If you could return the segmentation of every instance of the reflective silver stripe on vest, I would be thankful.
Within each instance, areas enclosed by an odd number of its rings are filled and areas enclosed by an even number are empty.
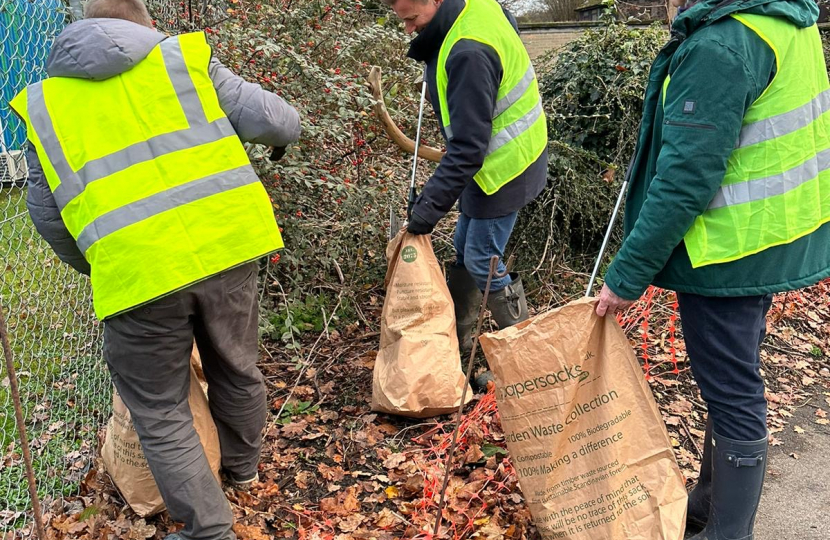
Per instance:
[[[708,210],[756,201],[783,194],[815,179],[820,173],[830,169],[830,149],[821,152],[805,163],[774,176],[723,186],[719,190],[709,206]]]
[[[181,45],[178,39],[168,39],[161,42],[160,46],[164,62],[184,113],[190,126],[205,125],[207,121],[201,102],[184,60]]]
[[[69,201],[58,192],[66,189],[75,189],[80,185],[80,180],[69,164],[63,149],[60,143],[52,121],[48,114],[44,97],[42,83],[38,83],[30,86],[27,91],[27,107],[30,120],[51,164],[60,180],[60,184],[54,194],[58,206],[61,210]]]
[[[536,76],[532,64],[530,64],[522,79],[502,98],[497,102],[493,112],[492,118],[495,119],[523,96],[525,92],[529,89]],[[448,141],[453,140],[453,134],[451,125],[448,125],[443,128]]]
[[[235,135],[235,131],[227,118],[223,117],[207,125],[164,134],[136,143],[116,152],[88,162],[76,173],[80,181],[71,183],[62,183],[55,192],[55,197],[68,202],[78,196],[93,182],[107,177],[117,172],[122,171],[135,164],[152,160],[157,157],[183,150],[210,143],[231,135]]]
[[[542,114],[542,104],[541,99],[537,102],[536,106],[523,116],[513,123],[505,127],[491,138],[487,151],[487,156],[519,136],[526,131],[539,119]]]
[[[514,103],[519,100],[530,87],[535,78],[535,72],[531,63],[522,78],[504,97],[497,101],[493,114],[493,120],[500,115]]]
[[[259,181],[258,177],[249,164],[219,173],[168,189],[111,211],[102,215],[86,226],[77,238],[77,245],[83,254],[96,242],[110,234],[164,212],[210,196],[235,189]]]
[[[811,123],[830,110],[830,88],[809,102],[802,106],[782,114],[748,124],[742,128],[737,147],[742,148],[768,141],[787,135],[807,126]]]
[[[54,194],[57,205],[61,211],[91,183],[121,171],[133,165],[164,155],[210,143],[236,134],[229,120],[224,117],[208,124],[205,114],[184,60],[179,39],[169,38],[160,43],[165,66],[189,125],[188,129],[156,136],[95,160],[88,162],[77,172],[72,171],[59,142],[52,120],[48,115],[41,85],[30,86],[29,103],[29,112],[34,126],[48,157],[61,181]]]

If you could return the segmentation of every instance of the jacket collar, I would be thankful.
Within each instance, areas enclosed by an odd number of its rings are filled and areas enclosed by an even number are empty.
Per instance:
[[[427,61],[435,55],[458,17],[466,5],[466,0],[444,0],[433,18],[420,34],[411,41],[407,56],[417,61]]]

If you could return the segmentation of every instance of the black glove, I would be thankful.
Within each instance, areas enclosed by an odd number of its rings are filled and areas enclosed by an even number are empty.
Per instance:
[[[407,232],[416,235],[430,234],[433,230],[435,225],[429,223],[413,211],[407,227]]]
[[[286,151],[286,146],[282,147],[273,147],[273,149],[269,159],[273,162],[277,161],[285,155]]]

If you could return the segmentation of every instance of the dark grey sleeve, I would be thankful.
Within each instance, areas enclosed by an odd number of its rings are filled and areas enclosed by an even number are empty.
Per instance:
[[[36,151],[30,143],[27,154],[29,175],[28,179],[27,206],[30,216],[38,232],[52,248],[59,258],[79,272],[86,275],[90,274],[90,265],[78,248],[74,238],[70,234],[63,221],[40,164]]]
[[[298,140],[301,132],[300,119],[296,109],[274,93],[265,90],[257,84],[251,83],[238,76],[214,58],[209,64],[209,73],[218,95],[220,105],[242,141],[277,147],[284,147]]]
[[[453,48],[447,59],[447,103],[453,136],[447,140],[447,150],[439,165],[424,187],[412,211],[429,224],[435,225],[452,207],[468,184],[482,167],[490,140],[492,128],[492,116],[502,72],[501,62],[492,48],[470,40],[461,40]]]

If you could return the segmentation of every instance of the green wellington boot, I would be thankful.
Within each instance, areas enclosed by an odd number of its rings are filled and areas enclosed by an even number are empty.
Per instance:
[[[767,460],[768,438],[755,441],[737,441],[720,436],[714,431],[712,439],[712,458],[711,509],[706,526],[702,532],[692,537],[691,540],[753,540],[753,526],[763,486]]]
[[[500,330],[528,319],[528,307],[521,279],[517,273],[511,273],[511,283],[505,288],[495,292],[491,291],[488,297],[487,306]],[[493,380],[493,375],[489,370],[475,378],[474,384],[477,389],[485,389],[488,382]]]
[[[456,319],[456,327],[462,362],[462,366],[466,366],[465,361],[472,349],[472,332],[476,324],[482,297],[482,293],[465,267],[450,265],[448,269],[448,288],[453,300]]]
[[[689,494],[687,510],[687,532],[698,532],[705,528],[709,517],[711,500],[712,462],[712,421],[710,416],[707,420],[704,439],[703,452],[700,469],[700,474],[696,485]]]

